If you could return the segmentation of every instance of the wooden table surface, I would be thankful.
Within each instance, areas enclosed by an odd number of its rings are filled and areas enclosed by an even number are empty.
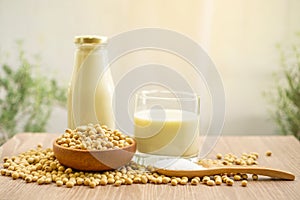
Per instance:
[[[78,199],[82,200],[89,199],[177,199],[260,199],[300,199],[300,144],[298,140],[291,136],[222,136],[219,140],[214,149],[207,157],[214,158],[215,153],[220,153],[225,154],[230,152],[239,155],[243,152],[258,152],[260,155],[259,160],[259,165],[277,168],[291,172],[296,175],[296,181],[291,181],[273,180],[267,177],[260,178],[259,181],[248,180],[248,187],[241,187],[239,183],[235,183],[232,187],[224,185],[211,187],[201,184],[197,186],[187,185],[184,186],[180,185],[176,186],[147,184],[124,185],[117,187],[111,185],[105,186],[98,186],[93,189],[86,186],[76,186],[70,189],[65,187],[58,187],[54,184],[46,185],[39,185],[36,183],[26,183],[22,179],[14,180],[10,177],[0,176],[0,199],[42,199],[44,200],[53,199],[57,200],[62,199]],[[26,133],[24,134],[18,134],[3,145],[0,149],[0,157],[16,155],[19,153],[35,147],[39,142],[45,147],[51,147],[52,142],[59,135],[55,134],[36,134]],[[266,157],[265,152],[270,149],[273,153],[271,157]],[[1,168],[3,162],[1,158]]]

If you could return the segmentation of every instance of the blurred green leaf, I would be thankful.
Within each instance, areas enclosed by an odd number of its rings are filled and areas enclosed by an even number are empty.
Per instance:
[[[42,75],[36,73],[41,66],[34,63],[31,63],[26,59],[24,50],[22,48],[22,42],[20,39],[17,43],[19,53],[18,58],[20,62],[20,66],[14,67],[4,63],[0,64],[0,70],[4,71],[0,75],[0,133],[5,134],[7,138],[0,138],[0,145],[7,139],[11,137],[18,132],[46,132],[45,128],[50,117],[54,106],[59,106],[66,107],[66,103],[67,99],[66,95],[67,91],[66,87],[59,85],[57,80],[48,78],[48,76]],[[39,56],[34,56],[39,58]]]
[[[275,86],[274,90],[265,93],[265,95],[273,107],[272,112],[272,117],[277,124],[280,129],[281,133],[287,135],[291,134],[300,140],[300,54],[299,52],[300,46],[298,43],[290,45],[287,49],[283,49],[281,45],[277,45],[280,55],[280,59],[282,67],[281,70],[276,73],[274,77]],[[283,78],[279,78],[280,73],[284,75]]]

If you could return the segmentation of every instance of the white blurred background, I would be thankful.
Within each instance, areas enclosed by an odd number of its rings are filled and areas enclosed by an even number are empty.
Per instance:
[[[54,0],[0,0],[0,52],[12,52],[16,49],[15,41],[19,39],[24,40],[24,49],[28,55],[40,54],[42,61],[42,71],[50,76],[56,76],[62,84],[67,84],[71,76],[73,65],[74,48],[73,39],[75,35],[91,34],[111,36],[133,29],[148,27],[155,27],[169,29],[185,35],[196,41],[204,48],[215,63],[223,80],[226,96],[226,119],[223,134],[278,134],[277,129],[268,112],[267,108],[268,104],[262,95],[263,91],[269,90],[273,83],[272,73],[279,69],[279,53],[275,46],[279,43],[285,43],[291,41],[296,32],[300,32],[300,0],[191,0],[187,1],[177,0],[92,0],[88,1],[80,0],[66,0],[62,1]],[[67,115],[65,110],[55,108],[48,125],[48,132],[61,132],[67,126]],[[138,63],[128,63],[126,59],[116,64],[124,65],[117,73],[120,77],[130,66],[124,66]],[[169,65],[181,65],[173,60]],[[142,64],[141,56],[136,55]]]

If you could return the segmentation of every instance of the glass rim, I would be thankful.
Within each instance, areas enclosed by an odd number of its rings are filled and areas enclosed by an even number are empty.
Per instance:
[[[175,101],[182,100],[194,100],[200,97],[195,93],[180,91],[159,90],[142,90],[136,94],[136,97],[141,98],[151,99],[156,100],[162,99],[163,100],[177,100]],[[163,96],[164,95],[170,95],[170,94],[175,96],[169,97],[171,96]],[[158,95],[161,94],[163,95],[161,96]],[[157,95],[154,95],[155,94]]]

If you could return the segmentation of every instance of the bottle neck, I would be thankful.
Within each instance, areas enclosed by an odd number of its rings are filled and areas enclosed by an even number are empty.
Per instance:
[[[76,50],[87,54],[93,53],[97,53],[99,51],[106,49],[106,45],[104,44],[77,44],[76,46]]]
[[[106,45],[104,44],[78,44],[76,45],[75,58],[76,67],[75,65],[76,72],[77,71],[82,67],[84,62],[86,62],[87,59],[91,59],[91,58],[99,60],[99,62],[103,62],[106,61]]]

